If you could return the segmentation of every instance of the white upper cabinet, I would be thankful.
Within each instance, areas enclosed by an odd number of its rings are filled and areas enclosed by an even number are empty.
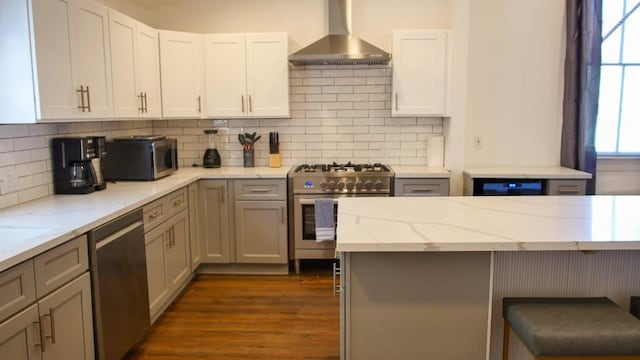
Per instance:
[[[198,34],[170,31],[160,31],[160,55],[162,99],[162,109],[163,117],[203,117],[205,101],[203,87],[203,57],[203,42],[202,35]]]
[[[289,117],[289,72],[287,59],[288,53],[288,35],[284,33],[261,33],[259,34],[210,34],[205,36],[205,49],[207,104],[207,116],[228,118],[239,117]]]
[[[450,79],[449,50],[449,33],[445,30],[395,30],[393,34],[393,71],[392,116],[448,116],[448,108]]]
[[[3,85],[0,95],[0,123],[31,123],[39,121],[53,121],[112,117],[112,97],[107,8],[88,0],[23,0],[4,2],[0,16],[2,33],[11,35],[0,40],[0,52],[11,56],[3,56],[0,65],[0,80]]]
[[[131,18],[109,9],[109,25],[111,45],[111,58],[114,106],[114,117],[121,118],[143,118],[160,116],[160,82],[158,32],[151,28]]]
[[[158,31],[142,23],[137,23],[137,63],[136,70],[138,89],[138,93],[144,94],[144,112],[141,117],[149,117],[158,118],[162,115],[161,108],[160,66],[159,43]]]

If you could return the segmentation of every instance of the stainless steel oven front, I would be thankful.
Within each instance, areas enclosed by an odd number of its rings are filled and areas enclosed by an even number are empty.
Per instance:
[[[354,197],[354,194],[294,194],[292,203],[293,207],[293,224],[292,228],[293,232],[293,239],[295,255],[295,270],[298,274],[300,270],[300,259],[330,259],[335,258],[336,241],[323,241],[317,242],[315,234],[315,199],[320,198],[334,198],[334,214],[337,225],[338,201],[339,198],[350,197]],[[358,194],[357,197],[368,196],[389,196],[386,194]]]

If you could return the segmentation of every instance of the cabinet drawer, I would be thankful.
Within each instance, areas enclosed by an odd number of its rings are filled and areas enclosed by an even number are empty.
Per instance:
[[[547,195],[584,195],[586,192],[586,180],[557,180],[551,179],[547,181]]]
[[[36,294],[34,274],[33,260],[29,260],[0,273],[0,323],[7,318],[36,300]]]
[[[188,203],[187,200],[187,191],[186,187],[165,196],[163,199],[165,203],[165,207],[169,216],[166,217],[170,217],[178,213],[186,208]]]
[[[278,180],[238,180],[234,181],[234,190],[235,200],[286,200],[286,181],[277,179]]]
[[[449,196],[449,179],[431,178],[414,178],[408,179],[395,179],[395,185],[394,196]]]
[[[165,207],[166,205],[164,198],[161,198],[143,206],[143,214],[144,230],[146,233],[164,221],[167,216]]]
[[[34,262],[36,286],[36,293],[39,298],[45,295],[88,270],[88,251],[87,236],[83,235],[35,257]]]

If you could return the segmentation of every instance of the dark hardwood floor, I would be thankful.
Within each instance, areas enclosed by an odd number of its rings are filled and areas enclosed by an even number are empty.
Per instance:
[[[197,275],[181,295],[158,320],[142,343],[132,350],[125,359],[133,360],[222,359],[315,359],[320,360],[339,359],[339,297],[332,297],[332,280],[330,271],[314,271],[300,275]]]

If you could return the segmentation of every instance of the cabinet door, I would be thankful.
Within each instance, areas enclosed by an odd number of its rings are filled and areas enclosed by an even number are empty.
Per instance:
[[[443,30],[405,30],[393,32],[393,85],[392,116],[441,116],[446,114],[448,85],[448,57],[447,53],[448,47],[447,32]]]
[[[150,318],[155,319],[169,295],[169,284],[166,267],[169,242],[169,233],[166,226],[163,224],[146,233],[145,236],[145,247],[147,267],[147,273],[148,289],[150,309]]]
[[[236,260],[240,263],[287,263],[287,216],[286,201],[235,201],[235,222]]]
[[[32,360],[41,359],[41,354],[39,334],[39,322],[37,305],[34,304],[22,312],[9,319],[3,323],[0,323],[0,359]]]
[[[142,117],[156,118],[161,116],[160,66],[159,50],[158,35],[158,31],[142,23],[137,23],[137,65],[136,69],[138,88],[137,92],[144,94],[144,110]]]
[[[162,101],[163,117],[200,117],[203,113],[204,98],[202,96],[202,76],[203,72],[202,55],[203,42],[201,35],[196,34],[168,31],[160,31],[160,42]]]
[[[75,51],[75,42],[74,5],[71,0],[32,0],[33,12],[33,22],[35,46],[35,58],[37,66],[38,103],[36,107],[38,119],[67,119],[81,116],[77,108],[80,103],[80,94],[76,92],[80,88],[76,86],[77,73],[74,67]]]
[[[167,223],[167,227],[169,230],[169,240],[170,244],[167,259],[167,275],[169,280],[170,292],[172,295],[181,286],[191,273],[189,246],[188,245],[188,231],[187,212],[183,211],[170,219]]]
[[[586,180],[562,179],[552,179],[547,180],[547,184],[546,195],[585,195],[586,191]]]
[[[39,301],[38,305],[42,329],[44,336],[46,350],[43,354],[43,359],[94,359],[93,325],[90,278],[88,271],[81,276]]]
[[[229,263],[231,259],[230,250],[229,225],[227,183],[223,180],[202,180],[198,182],[200,199],[199,204],[199,219],[202,263]]]
[[[34,75],[32,59],[32,38],[29,3],[25,1],[3,1],[0,13],[0,22],[2,29],[2,40],[0,40],[0,54],[12,54],[0,56],[0,106],[0,122],[5,123],[28,123],[36,121],[36,113],[34,101],[37,97],[34,91]]]
[[[85,98],[85,104],[89,111],[81,112],[82,116],[91,118],[102,117],[112,117],[113,113],[110,57],[108,8],[88,0],[76,0],[75,11],[77,60],[73,67],[77,66],[78,80],[77,86],[83,85],[88,88]]]
[[[114,117],[134,118],[139,116],[139,111],[142,107],[142,99],[138,96],[136,82],[136,22],[135,20],[110,9],[109,12],[109,30],[111,46],[111,59],[113,90]]]
[[[211,117],[239,117],[248,115],[248,101],[246,91],[246,69],[245,62],[246,54],[244,34],[211,34],[205,36],[205,58],[207,102],[207,115]]]
[[[191,265],[192,271],[195,271],[201,261],[200,242],[198,231],[198,186],[196,182],[188,186],[188,197],[189,227],[189,237],[191,260]]]
[[[248,109],[248,115],[255,117],[289,117],[289,70],[287,58],[288,54],[288,38],[286,32],[277,34],[248,34],[246,40],[247,54],[246,58]]]

